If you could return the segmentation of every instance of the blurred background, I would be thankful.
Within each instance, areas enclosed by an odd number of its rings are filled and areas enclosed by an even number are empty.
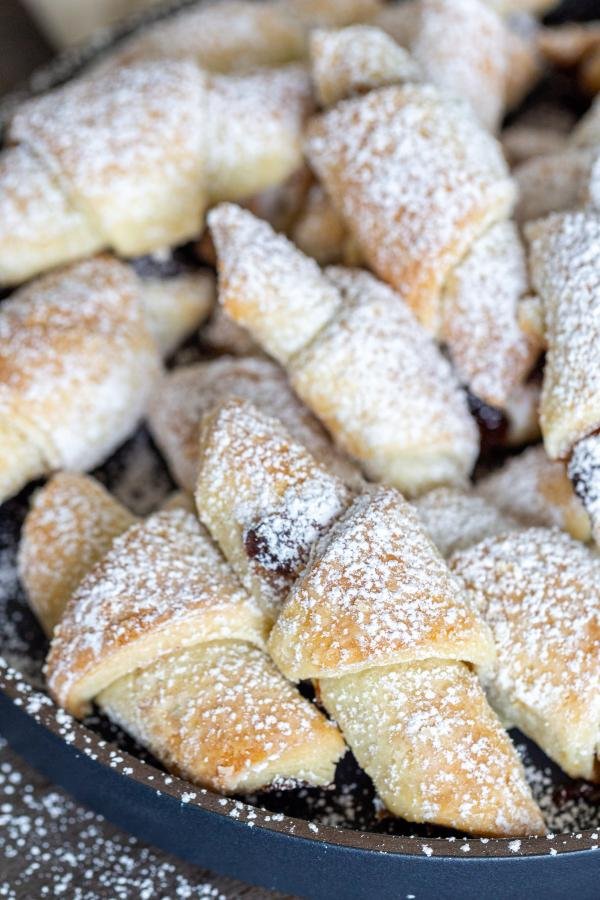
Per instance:
[[[83,42],[96,30],[114,24],[127,16],[160,2],[162,0],[0,0],[0,93],[4,93],[24,79],[38,66],[48,61],[56,51]]]

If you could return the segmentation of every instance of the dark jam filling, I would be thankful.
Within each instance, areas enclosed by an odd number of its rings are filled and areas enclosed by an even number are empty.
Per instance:
[[[266,572],[288,579],[296,576],[308,559],[309,549],[299,532],[298,523],[292,521],[283,513],[273,513],[248,529],[244,536],[244,547],[249,558],[253,560]],[[306,533],[313,535],[318,525],[310,522]]]
[[[480,432],[481,446],[482,451],[499,448],[504,445],[508,434],[509,423],[504,411],[489,405],[467,390],[467,396],[470,411],[477,423]]]
[[[598,431],[577,445],[568,463],[568,475],[573,486],[574,491],[587,509],[596,507],[600,499],[600,454],[594,451],[600,441],[600,431]]]
[[[167,251],[133,258],[129,262],[139,277],[145,279],[160,279],[165,280],[181,276],[197,270],[201,264],[196,253],[194,244],[190,243]]]

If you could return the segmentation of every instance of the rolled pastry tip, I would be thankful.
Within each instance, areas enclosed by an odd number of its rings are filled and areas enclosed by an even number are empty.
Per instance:
[[[480,0],[421,0],[419,25],[412,44],[412,52],[423,70],[425,78],[447,93],[461,98],[468,102],[483,126],[492,131],[497,129],[504,111],[507,92],[509,57],[509,38],[505,23],[494,10]],[[456,52],[459,45],[462,52]]]
[[[580,541],[587,542],[590,538],[590,518],[584,505],[577,496],[569,477],[564,462],[549,460],[543,445],[528,449],[510,459],[499,469],[477,482],[476,488],[478,495],[492,503],[505,514],[517,520],[524,526],[535,526],[558,527]]]
[[[134,430],[142,416],[162,370],[156,345],[148,329],[137,280],[126,266],[106,257],[98,257],[51,273],[28,284],[2,303],[0,314],[0,428],[4,435],[0,481],[4,486],[0,500],[23,487],[31,477],[47,473],[58,467],[82,471],[99,464]]]
[[[510,214],[516,194],[499,146],[479,123],[464,102],[454,100],[430,85],[407,84],[379,89],[364,96],[344,101],[312,120],[307,131],[306,154],[367,262],[379,277],[396,288],[429,331],[437,332],[440,318],[440,292],[450,271],[460,261],[475,239],[491,225]]]
[[[207,81],[198,68],[187,62],[165,61],[162,65],[143,63],[93,78],[82,78],[25,103],[14,114],[8,128],[8,141],[27,146],[55,177],[63,192],[101,238],[103,246],[109,246],[122,256],[138,256],[164,246],[183,243],[198,233],[206,201],[205,128],[207,109]]]
[[[471,548],[457,553],[450,561],[451,567],[470,591],[477,607],[492,628],[497,650],[496,664],[482,676],[490,701],[505,723],[516,726],[533,740],[570,776],[598,780],[597,752],[599,736],[600,707],[598,641],[598,587],[600,583],[600,563],[597,554],[557,529],[533,528],[489,538]]]
[[[308,567],[293,587],[268,641],[277,664],[292,678],[317,677],[320,699],[336,719],[361,766],[370,774],[381,797],[391,812],[414,821],[430,821],[482,835],[543,833],[542,819],[528,789],[517,753],[489,706],[475,674],[462,660],[486,666],[495,654],[489,633],[421,527],[418,518],[397,492],[383,488],[361,495],[317,546]]]
[[[332,780],[335,763],[345,748],[337,730],[281,676],[263,652],[243,641],[215,641],[164,657],[110,684],[95,700],[106,714],[142,743],[170,769],[195,782],[223,792],[246,792],[272,783],[284,788],[296,783],[327,784]],[[134,520],[126,510],[90,478],[62,473],[41,490],[27,519],[20,554],[20,570],[31,601],[48,634],[66,606],[71,592],[86,576],[86,568],[98,562]]]
[[[213,75],[208,82],[206,119],[204,125],[206,145],[206,179],[209,202],[214,204],[224,200],[242,200],[273,186],[283,184],[303,163],[302,137],[305,122],[313,107],[311,84],[308,72],[299,64],[276,69],[264,69],[244,75]]]
[[[248,400],[268,414],[280,420],[301,443],[305,445],[322,464],[351,484],[358,484],[361,479],[357,467],[336,450],[319,422],[298,399],[291,389],[283,370],[268,359],[222,357],[215,360],[173,369],[164,378],[152,404],[149,416],[149,423],[154,438],[165,457],[176,480],[186,491],[193,492],[198,474],[198,444],[201,419],[214,407],[232,396]]]
[[[214,276],[207,270],[202,270],[164,279],[158,278],[140,278],[140,285],[147,326],[156,341],[162,356],[167,357],[190,335],[195,332],[213,309],[216,297],[216,286]]]
[[[270,620],[274,621],[283,600],[308,559],[313,544],[350,502],[351,492],[343,482],[314,458],[306,448],[284,428],[281,422],[246,401],[233,398],[222,403],[203,420],[200,438],[200,453],[195,497],[201,519],[245,587],[255,598]]]
[[[208,218],[218,252],[220,301],[227,313],[259,340],[264,348],[287,366],[293,388],[326,427],[340,448],[357,460],[372,479],[384,479],[413,494],[443,483],[463,483],[477,454],[477,434],[455,374],[434,342],[423,330],[399,295],[365,272],[337,269],[324,273],[285,238],[240,208],[226,203],[212,210]]]
[[[23,527],[19,549],[19,572],[31,606],[47,635],[51,636],[62,617],[68,600],[84,577],[100,559],[106,555],[116,537],[128,529],[137,519],[111,496],[95,479],[81,474],[62,472],[54,476],[35,494]]]
[[[506,220],[492,226],[484,235],[476,240],[465,257],[450,274],[443,291],[440,338],[445,344],[460,379],[472,393],[489,405],[504,409],[513,393],[525,380],[539,355],[540,341],[524,331],[519,320],[520,304],[528,289],[525,251],[515,224]]]
[[[600,219],[592,210],[552,215],[529,225],[525,231],[530,244],[530,266],[533,285],[542,299],[547,348],[541,404],[541,421],[545,444],[550,458],[567,458],[577,441],[600,428],[600,369],[597,350],[600,333],[595,312],[597,294],[600,287],[597,260],[600,243]]]
[[[385,31],[370,25],[357,25],[339,30],[314,30],[310,37],[311,73],[319,103],[323,106],[330,106],[345,98],[387,85],[422,80],[421,69],[407,51],[396,43]]]

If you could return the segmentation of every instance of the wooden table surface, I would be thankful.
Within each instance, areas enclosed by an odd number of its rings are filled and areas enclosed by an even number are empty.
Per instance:
[[[167,854],[143,844],[76,803],[34,771],[14,754],[0,738],[0,897],[10,900],[30,900],[46,897],[62,897],[66,900],[169,900],[177,898],[205,898],[259,900],[275,900],[283,895],[257,889],[184,863]],[[0,0],[0,96],[25,80],[33,70],[51,59],[53,52],[17,0]]]

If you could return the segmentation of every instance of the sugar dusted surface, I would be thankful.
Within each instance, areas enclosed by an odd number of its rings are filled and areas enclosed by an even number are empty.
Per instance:
[[[339,292],[323,275],[316,262],[302,254],[285,236],[276,234],[269,225],[233,204],[222,204],[210,212],[208,220],[218,255],[219,285],[219,300],[231,318],[248,329],[268,353],[283,363],[308,343],[330,318],[340,304]]]
[[[493,647],[487,627],[471,607],[462,585],[450,572],[421,525],[416,513],[396,490],[382,488],[359,495],[346,514],[330,530],[318,546],[305,572],[293,587],[271,634],[269,647],[278,665],[291,678],[338,676],[374,667],[429,658],[460,659],[483,664],[493,658]]]
[[[589,539],[589,524],[584,508],[576,496],[568,479],[565,464],[549,459],[543,446],[539,445],[525,450],[517,456],[511,458],[499,469],[478,482],[476,491],[506,514],[512,516],[525,525],[557,526],[572,533],[574,537],[584,540]]]
[[[447,345],[451,358],[460,378],[476,396],[496,407],[505,408],[511,394],[525,378],[533,364],[538,352],[537,344],[523,332],[518,323],[518,307],[528,288],[525,254],[517,229],[512,222],[502,222],[493,226],[473,244],[469,252],[454,270],[448,280],[442,301],[442,323],[440,337]]]
[[[518,528],[518,523],[503,513],[493,504],[471,492],[442,487],[431,491],[414,501],[417,512],[425,529],[443,556],[448,557],[455,551],[472,545],[486,537]]]
[[[203,446],[196,499],[201,519],[218,542],[244,584],[271,611],[278,606],[305,563],[313,544],[349,502],[350,492],[343,482],[318,464],[303,445],[294,440],[278,420],[270,417],[248,402],[233,398],[220,407],[205,428],[202,438]]]
[[[41,432],[44,437],[41,449],[49,465],[83,470],[97,464],[133,430],[144,409],[160,368],[157,350],[145,326],[142,306],[131,272],[115,260],[98,257],[46,275],[15,292],[0,308],[0,416],[32,423],[32,433]]]
[[[182,509],[156,514],[115,540],[109,552],[83,581],[75,592],[55,633],[47,665],[47,675],[51,690],[67,706],[71,690],[76,689],[79,681],[95,671],[109,670],[112,658],[122,659],[126,670],[127,648],[152,639],[151,653],[154,658],[173,648],[168,645],[169,630],[189,622],[193,627],[178,641],[182,647],[207,640],[207,632],[213,638],[240,638],[261,644],[262,619],[254,601],[243,592],[193,515]],[[204,618],[205,632],[198,624]]]
[[[548,349],[546,359],[541,405],[541,425],[548,454],[553,458],[566,456],[578,439],[596,430],[600,424],[600,305],[598,301],[600,290],[600,217],[592,212],[581,211],[554,215],[530,225],[527,230],[530,246],[530,263],[533,285],[543,300]]]
[[[400,291],[432,328],[436,326],[437,296],[447,274],[478,234],[509,211],[515,194],[498,143],[480,127],[464,103],[446,98],[431,86],[407,85],[376,90],[361,98],[345,101],[313,121],[308,130],[307,155],[373,268]]]
[[[472,593],[476,605],[490,626],[496,643],[497,659],[495,667],[484,676],[492,702],[508,722],[515,723],[571,774],[590,777],[593,773],[600,726],[600,619],[598,610],[600,593],[600,560],[596,554],[556,529],[534,528],[487,539],[470,549],[456,553],[450,565]]]
[[[469,473],[477,451],[477,432],[467,407],[466,398],[448,362],[397,293],[366,272],[336,267],[325,272],[344,296],[344,306],[335,319],[322,330],[312,345],[291,361],[291,381],[297,392],[324,423],[340,446],[359,461],[372,478],[389,482],[410,494],[443,483],[460,483]]]

